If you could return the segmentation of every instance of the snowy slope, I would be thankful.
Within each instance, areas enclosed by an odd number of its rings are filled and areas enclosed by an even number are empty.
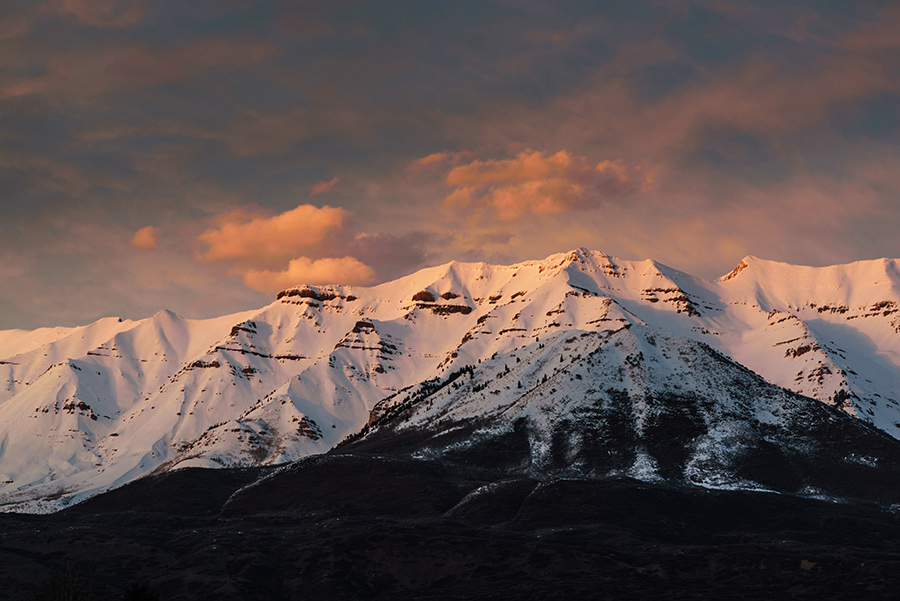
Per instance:
[[[625,261],[581,249],[511,266],[449,263],[374,287],[301,286],[281,292],[275,302],[260,310],[208,320],[187,320],[166,311],[138,322],[105,319],[86,327],[0,332],[0,502],[7,510],[51,511],[151,472],[189,466],[227,466],[281,463],[330,449],[426,380],[443,380],[467,366],[477,375],[499,357],[517,357],[516,370],[539,369],[542,351],[569,339],[588,340],[638,330],[653,338],[677,340],[678,351],[703,362],[712,348],[779,386],[838,407],[896,437],[900,437],[900,281],[897,261],[871,261],[825,268],[798,267],[747,257],[731,274],[711,283],[651,261]],[[700,392],[711,383],[699,379],[684,365],[664,362],[666,370],[646,361],[636,370],[650,391],[673,379]],[[585,389],[606,390],[608,374],[590,370],[578,374]],[[472,396],[455,400],[448,413],[490,411]],[[605,358],[610,367],[628,354]]]
[[[748,257],[744,259],[736,270],[716,283],[733,314],[741,314],[746,321],[741,333],[744,341],[724,346],[731,356],[777,384],[840,407],[896,437],[900,436],[900,418],[897,401],[900,395],[900,261],[883,259],[822,268],[796,266]]]
[[[372,422],[340,446],[340,451],[401,454],[457,466],[487,480],[520,473],[542,481],[548,478],[600,478],[613,475],[722,489],[764,490],[825,497],[854,497],[863,493],[895,500],[900,468],[900,448],[892,438],[827,405],[772,385],[704,344],[636,325],[626,325],[609,332],[556,333],[528,346],[483,362],[477,370],[462,370],[441,381],[428,382],[383,401],[373,413]]]

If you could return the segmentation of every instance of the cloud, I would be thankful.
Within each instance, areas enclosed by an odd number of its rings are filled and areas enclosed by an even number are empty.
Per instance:
[[[333,189],[341,180],[337,177],[327,181],[321,181],[312,186],[310,194],[314,196],[316,195],[325,193]]]
[[[272,293],[298,284],[369,284],[373,279],[375,274],[372,268],[351,256],[340,258],[325,258],[314,260],[301,256],[289,262],[287,269],[281,271],[259,270],[248,270],[243,277],[247,286],[255,290]]]
[[[380,282],[403,276],[428,265],[440,262],[434,251],[448,247],[452,237],[444,234],[419,230],[400,234],[386,233],[359,233],[351,240],[344,242],[340,248],[336,248],[325,254],[337,254],[343,252],[355,256],[365,258],[366,263],[376,266]]]
[[[478,211],[491,208],[501,219],[513,219],[524,213],[542,214],[586,210],[597,206],[608,198],[637,192],[651,183],[652,179],[642,173],[639,167],[630,168],[616,161],[605,160],[593,166],[585,158],[563,151],[547,156],[539,151],[522,151],[513,159],[477,161],[453,168],[446,176],[446,184],[456,187],[444,200],[449,207]]]
[[[12,39],[25,35],[31,30],[32,25],[30,20],[24,16],[20,15],[7,15],[0,22],[0,42],[6,41]]]
[[[339,230],[343,227],[348,214],[344,209],[327,206],[320,207],[304,203],[289,211],[270,217],[261,216],[249,218],[243,214],[232,214],[235,220],[227,220],[201,234],[198,239],[210,246],[199,258],[203,260],[229,259],[253,265],[282,261],[300,255],[301,251],[319,242],[330,231]]]
[[[852,52],[895,51],[900,45],[900,40],[896,34],[897,28],[900,23],[900,7],[890,6],[882,11],[876,24],[864,27],[851,31],[842,41],[843,47]]]
[[[442,163],[448,160],[449,156],[449,153],[443,152],[433,153],[424,157],[412,161],[409,166],[410,169],[418,169]]]
[[[416,171],[444,164],[457,164],[463,160],[470,158],[474,154],[470,151],[454,152],[445,152],[433,153],[421,158],[415,160],[410,163],[407,168],[410,171]]]
[[[25,76],[18,80],[14,78],[0,87],[0,98],[4,99],[39,94],[55,94],[61,103],[69,104],[76,100],[84,101],[94,96],[131,88],[187,80],[213,68],[239,68],[260,63],[277,51],[273,44],[261,42],[236,42],[221,40],[212,40],[165,48],[157,48],[142,44],[105,43],[63,53],[53,53],[36,58],[42,67],[40,75],[28,76],[29,70],[24,71]]]
[[[374,269],[351,255],[365,247],[356,248],[347,237],[353,235],[344,229],[350,212],[337,207],[302,204],[293,209],[274,216],[243,210],[232,211],[218,216],[213,227],[200,234],[199,240],[208,245],[207,251],[196,258],[202,261],[225,260],[231,264],[230,273],[241,277],[246,286],[254,290],[271,293],[297,284],[369,284],[376,278]],[[338,253],[347,255],[336,258]]]
[[[362,144],[372,133],[374,125],[381,119],[388,119],[375,111],[363,113],[354,108],[333,103],[318,109],[303,107],[294,107],[282,112],[273,112],[269,110],[243,109],[238,111],[224,123],[212,127],[191,125],[184,127],[178,133],[200,139],[215,140],[225,144],[231,154],[237,157],[249,157],[267,155],[278,156],[289,152],[301,142],[318,137],[352,140],[354,144]],[[390,118],[391,123],[398,123],[396,119]]]
[[[137,231],[131,241],[131,246],[135,248],[146,249],[153,249],[157,247],[157,229],[151,226],[147,226]]]
[[[469,153],[453,152],[435,152],[409,163],[408,170],[415,171],[448,163],[455,164],[460,156]]]
[[[143,3],[138,1],[102,0],[56,0],[48,3],[44,8],[49,12],[67,15],[82,23],[93,27],[113,29],[131,26],[139,23],[144,12]]]
[[[120,49],[108,69],[109,73],[119,80],[136,85],[142,85],[173,81],[179,81],[206,70],[218,67],[241,67],[259,63],[276,51],[275,45],[261,42],[238,42],[222,40],[211,40],[161,50],[139,45],[133,45]]]
[[[34,258],[19,253],[9,252],[0,253],[0,279],[7,281],[13,278],[19,278],[29,273],[33,266]]]

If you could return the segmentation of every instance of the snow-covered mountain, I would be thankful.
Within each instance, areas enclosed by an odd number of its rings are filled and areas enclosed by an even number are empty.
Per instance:
[[[667,334],[646,326],[629,324],[610,332],[555,333],[516,351],[486,360],[475,370],[464,369],[439,382],[429,382],[384,400],[374,408],[370,424],[338,446],[336,452],[399,456],[428,460],[494,483],[512,475],[543,481],[560,479],[601,480],[608,475],[622,475],[645,481],[731,490],[766,490],[817,497],[860,498],[895,503],[900,485],[900,447],[896,440],[833,407],[773,385],[703,343]]]
[[[374,287],[302,286],[285,290],[267,308],[208,320],[187,320],[167,311],[137,322],[108,318],[84,327],[0,332],[0,502],[7,511],[51,511],[152,472],[191,466],[212,467],[282,463],[327,450],[365,427],[370,434],[402,412],[403,424],[392,422],[391,431],[465,423],[484,416],[500,431],[524,417],[541,426],[531,430],[534,466],[541,467],[540,449],[548,449],[547,466],[558,465],[560,448],[569,467],[579,467],[579,450],[593,438],[623,436],[616,422],[585,437],[572,430],[568,447],[540,439],[559,435],[558,424],[599,408],[623,416],[628,449],[609,449],[610,462],[589,469],[617,471],[648,479],[677,477],[708,486],[767,487],[766,482],[734,468],[732,460],[760,440],[777,440],[783,448],[810,448],[811,419],[831,421],[838,412],[819,413],[778,386],[835,407],[898,439],[900,431],[900,261],[876,260],[823,268],[802,267],[747,257],[729,274],[715,281],[703,280],[651,261],[625,261],[583,249],[511,266],[450,263]],[[660,416],[691,415],[683,443],[691,448],[677,469],[662,464],[649,435]],[[705,400],[689,409],[639,401],[689,398]],[[878,459],[860,454],[861,465]]]

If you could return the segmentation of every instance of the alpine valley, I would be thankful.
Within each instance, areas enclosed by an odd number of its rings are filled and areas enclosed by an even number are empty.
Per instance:
[[[171,598],[499,598],[629,598],[666,593],[666,598],[729,595],[739,586],[745,598],[766,597],[792,583],[795,598],[879,598],[899,580],[900,526],[900,260],[873,260],[816,269],[748,257],[718,281],[704,280],[651,261],[623,261],[599,252],[582,249],[509,266],[453,262],[370,288],[303,285],[288,289],[262,310],[197,321],[163,311],[141,322],[110,318],[82,327],[0,332],[0,475],[4,562],[22,568],[0,580],[7,591],[71,554],[78,544],[103,548],[98,578],[114,588],[129,582],[122,572],[155,582]]]

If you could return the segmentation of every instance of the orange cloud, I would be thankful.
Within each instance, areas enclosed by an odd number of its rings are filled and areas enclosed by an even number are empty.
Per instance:
[[[320,208],[313,205],[304,204],[284,213],[269,217],[260,216],[248,218],[231,212],[229,219],[202,233],[198,239],[210,246],[199,258],[205,260],[229,259],[255,264],[284,260],[297,256],[304,249],[319,242],[330,231],[342,229],[348,213],[344,209],[326,206]]]
[[[410,171],[416,171],[443,164],[457,164],[463,160],[470,159],[473,153],[469,151],[453,152],[445,152],[433,153],[424,157],[415,160],[410,163],[407,168]]]
[[[586,159],[574,160],[569,153],[562,151],[546,158],[540,151],[520,152],[515,159],[478,161],[452,169],[445,179],[448,184],[459,187],[472,187],[496,185],[512,185],[524,182],[565,176],[573,171],[587,169]],[[574,162],[581,163],[574,166]]]
[[[231,211],[216,217],[214,224],[197,238],[209,247],[205,253],[197,256],[200,261],[226,260],[231,263],[231,273],[240,275],[247,286],[257,291],[274,292],[297,284],[367,284],[372,282],[375,276],[374,270],[353,256],[316,258],[305,256],[313,253],[328,254],[336,248],[334,239],[325,237],[343,230],[349,213],[344,209],[328,206],[321,207],[305,204],[275,216],[244,210]]]
[[[325,193],[333,189],[341,180],[337,177],[336,177],[328,181],[321,181],[312,186],[310,193],[312,195],[316,195],[320,194]]]
[[[375,275],[373,269],[351,256],[340,258],[326,258],[314,260],[304,257],[292,259],[284,271],[251,270],[244,273],[244,281],[248,287],[260,291],[271,293],[299,284],[366,284],[371,282]]]
[[[650,183],[650,178],[641,174],[639,168],[629,168],[615,161],[603,161],[596,165],[590,165],[585,157],[574,156],[564,150],[548,157],[538,151],[523,151],[513,159],[478,161],[453,168],[446,177],[446,184],[456,187],[445,199],[446,204],[459,209],[472,208],[476,210],[487,208],[495,210],[502,219],[511,219],[527,212],[541,214],[588,209],[613,196],[636,192]]]
[[[409,169],[415,170],[446,162],[450,159],[450,153],[444,152],[440,152],[438,153],[433,153],[424,157],[415,160],[410,163]]]
[[[153,249],[157,247],[157,241],[156,237],[157,233],[157,229],[151,226],[147,226],[137,231],[131,241],[131,246],[135,248],[146,249]]]

